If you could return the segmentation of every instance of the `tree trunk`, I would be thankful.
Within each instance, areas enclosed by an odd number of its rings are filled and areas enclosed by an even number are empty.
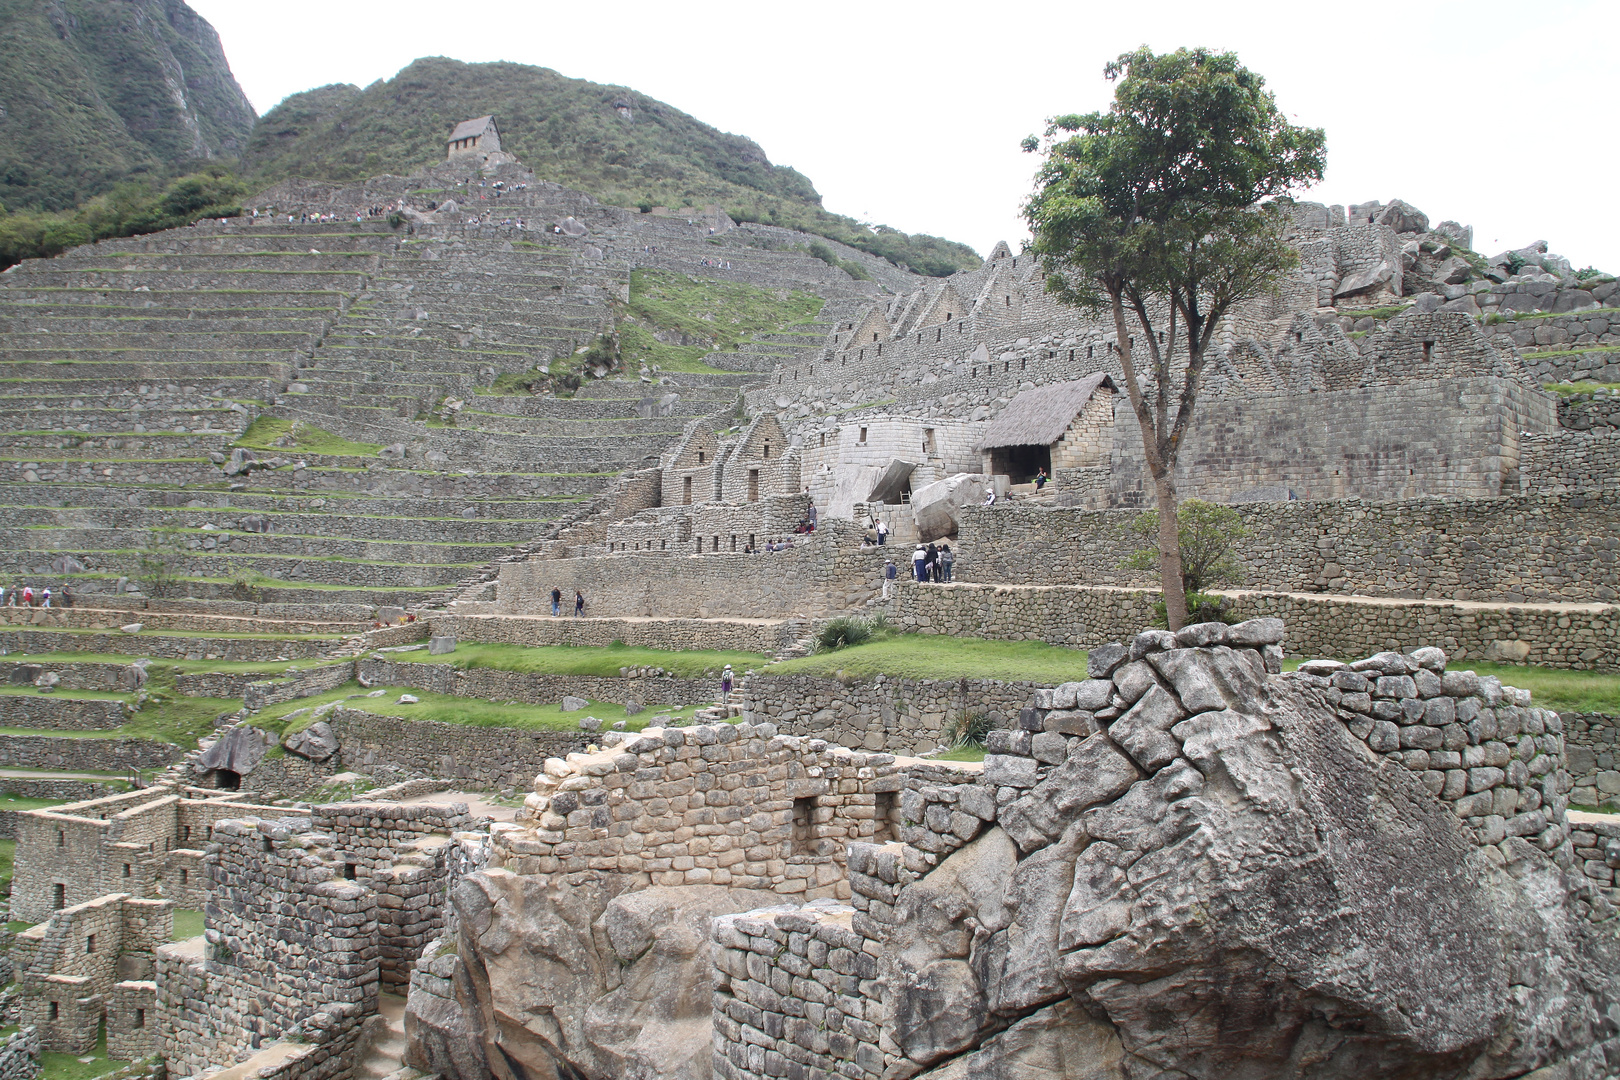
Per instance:
[[[1158,540],[1162,595],[1165,603],[1168,629],[1175,631],[1186,625],[1188,614],[1180,548],[1177,495],[1172,474],[1167,471],[1164,475],[1154,477],[1158,506]]]

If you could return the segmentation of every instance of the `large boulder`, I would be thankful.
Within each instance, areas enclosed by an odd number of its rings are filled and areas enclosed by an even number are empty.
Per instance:
[[[305,728],[286,736],[282,741],[283,747],[289,752],[309,760],[319,762],[325,761],[332,757],[339,749],[338,739],[329,724],[324,721],[318,721]]]
[[[1489,815],[1491,792],[1448,804],[1399,759],[1376,755],[1335,712],[1326,677],[1266,678],[1256,651],[1226,647],[1159,650],[1165,642],[1138,640],[1146,660],[1115,673],[1116,693],[1129,699],[1121,680],[1148,686],[1136,708],[1072,747],[1070,758],[977,838],[899,891],[885,973],[891,1016],[887,1032],[906,1059],[888,1072],[951,1080],[1027,1077],[1416,1078],[1601,1077],[1605,1050],[1620,1050],[1609,1014],[1620,956],[1601,900],[1564,871],[1558,832],[1528,833]],[[1345,676],[1347,686],[1384,681],[1372,672]],[[1439,693],[1440,677],[1421,670],[1416,681]],[[1549,818],[1523,816],[1526,829]]]
[[[956,534],[960,512],[964,506],[982,505],[990,488],[990,478],[980,474],[958,473],[923,486],[912,493],[912,506],[920,542],[925,543]]]
[[[408,1063],[426,1071],[441,1071],[458,1039],[474,1031],[495,1080],[708,1080],[712,1053],[709,924],[714,917],[781,903],[778,893],[700,885],[650,888],[628,893],[629,879],[607,874],[572,884],[493,869],[468,876],[451,893],[459,930],[456,951],[461,968],[449,981],[460,988],[458,1017],[437,998],[412,989],[405,1024],[424,1033],[411,1039]]]
[[[224,770],[241,776],[250,773],[264,757],[268,749],[267,738],[274,741],[274,736],[262,729],[244,724],[237,724],[225,732],[206,750],[200,755],[195,764],[196,772],[203,773]]]
[[[916,467],[914,463],[894,457],[884,466],[873,483],[864,500],[869,503],[881,503],[896,504],[900,503],[912,473]]]
[[[1426,233],[1429,229],[1429,222],[1427,216],[1411,204],[1396,198],[1376,215],[1376,223],[1389,226],[1397,233]]]

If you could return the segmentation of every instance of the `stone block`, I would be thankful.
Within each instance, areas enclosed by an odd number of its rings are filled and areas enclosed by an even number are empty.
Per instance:
[[[456,638],[452,635],[435,635],[430,638],[429,651],[430,655],[446,655],[454,652],[456,648]]]

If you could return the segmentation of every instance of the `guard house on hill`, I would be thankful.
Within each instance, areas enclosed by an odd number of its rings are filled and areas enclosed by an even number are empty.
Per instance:
[[[470,155],[478,155],[486,160],[490,154],[500,152],[502,148],[496,123],[492,114],[462,122],[452,131],[448,142],[447,159],[451,160]]]
[[[1060,473],[1108,465],[1112,446],[1116,389],[1107,373],[1097,373],[1080,380],[1034,388],[1018,394],[986,430],[980,444],[984,473],[1008,475],[1015,484],[1029,481],[1041,468],[1056,479]]]

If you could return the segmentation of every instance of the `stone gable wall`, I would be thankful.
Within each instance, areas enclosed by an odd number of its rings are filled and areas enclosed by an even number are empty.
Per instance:
[[[655,885],[709,884],[769,890],[801,898],[849,896],[843,864],[847,842],[868,839],[893,827],[882,809],[898,786],[892,756],[852,752],[817,739],[778,735],[773,724],[657,729],[626,737],[605,732],[600,753],[547,761],[517,823],[493,827],[490,867],[549,878],[588,870],[623,875],[633,888]]]

